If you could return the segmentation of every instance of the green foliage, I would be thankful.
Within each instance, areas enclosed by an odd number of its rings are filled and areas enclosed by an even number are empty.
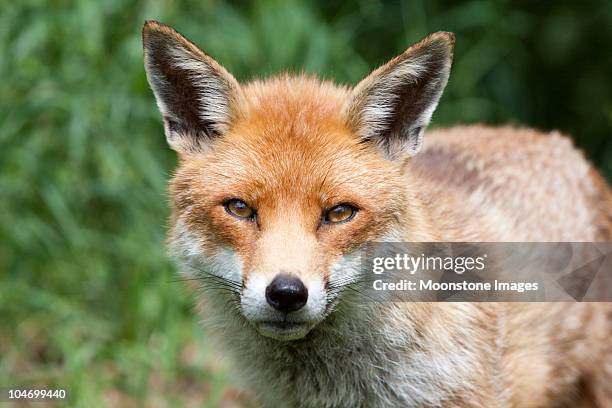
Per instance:
[[[165,144],[161,122],[143,72],[140,32],[144,19],[157,19],[176,27],[230,69],[241,81],[285,70],[300,70],[351,83],[423,36],[438,29],[457,33],[455,63],[446,95],[433,119],[437,126],[463,122],[512,123],[567,131],[608,176],[612,177],[612,85],[610,81],[612,15],[606,0],[521,2],[495,1],[325,2],[268,1],[230,4],[218,1],[21,0],[0,5],[0,355],[0,385],[57,385],[71,388],[71,406],[111,406],[172,405],[217,406],[222,403],[243,404],[231,389],[233,383],[211,349],[193,314],[191,295],[177,279],[164,251],[164,221],[168,214],[164,184],[176,160]]]

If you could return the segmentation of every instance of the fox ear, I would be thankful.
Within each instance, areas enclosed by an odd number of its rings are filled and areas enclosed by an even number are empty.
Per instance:
[[[147,77],[156,99],[158,107],[163,117],[166,137],[170,147],[179,152],[199,151],[211,139],[227,131],[237,102],[239,86],[235,78],[219,64],[187,39],[170,27],[154,21],[146,21],[143,31],[144,60]]]
[[[428,124],[447,83],[451,67],[454,42],[454,34],[446,32],[436,32],[409,48],[405,52],[374,71],[356,86],[348,103],[345,107],[345,113],[349,127],[365,140],[372,141],[379,145],[390,159],[406,153],[410,155],[417,153],[422,144],[424,129]]]

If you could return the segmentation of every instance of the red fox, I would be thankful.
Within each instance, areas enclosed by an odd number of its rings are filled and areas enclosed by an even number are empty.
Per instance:
[[[612,304],[601,303],[424,303],[361,302],[350,296],[351,276],[360,273],[353,254],[366,242],[384,240],[425,242],[512,241],[612,241],[612,193],[604,180],[562,134],[507,127],[464,126],[424,133],[449,78],[454,44],[453,33],[435,32],[371,73],[355,87],[340,86],[305,75],[283,75],[241,84],[222,66],[171,27],[150,20],[143,29],[145,71],[161,112],[167,141],[178,154],[179,165],[170,183],[171,215],[168,244],[184,275],[197,282],[203,312],[221,349],[231,357],[239,375],[265,407],[505,407],[612,406]]]

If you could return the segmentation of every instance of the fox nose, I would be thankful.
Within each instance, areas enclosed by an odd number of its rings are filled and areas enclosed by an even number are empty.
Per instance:
[[[266,298],[268,303],[274,308],[283,312],[291,312],[299,310],[307,303],[308,295],[308,291],[302,281],[297,277],[289,275],[277,275],[267,287],[266,290]]]

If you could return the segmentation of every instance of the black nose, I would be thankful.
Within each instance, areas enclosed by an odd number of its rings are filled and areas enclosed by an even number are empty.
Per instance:
[[[308,291],[301,280],[295,276],[285,275],[277,275],[266,288],[266,298],[268,303],[277,310],[285,312],[291,312],[299,310],[307,303],[308,295]]]

